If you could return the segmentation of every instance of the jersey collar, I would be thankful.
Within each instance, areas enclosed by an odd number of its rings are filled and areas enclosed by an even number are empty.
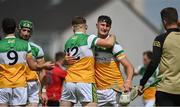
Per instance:
[[[177,31],[178,33],[180,30],[177,28],[169,28],[171,29],[167,29],[167,32]]]
[[[82,32],[75,32],[75,34],[85,34]]]
[[[14,36],[7,36],[4,38],[17,38]]]

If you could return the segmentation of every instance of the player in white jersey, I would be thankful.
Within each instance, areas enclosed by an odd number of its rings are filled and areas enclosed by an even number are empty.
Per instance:
[[[32,42],[29,42],[30,41],[29,40],[32,35],[34,27],[32,22],[29,20],[21,20],[19,24],[19,37],[24,40],[27,41],[28,41],[31,47],[32,51],[33,58],[39,63],[43,63],[45,62],[44,59],[44,53],[41,47],[36,44]],[[38,76],[37,72],[30,69],[27,69],[26,73],[26,77],[28,86],[27,85],[28,89],[28,102],[30,106],[37,106],[39,102],[39,97],[40,85]]]
[[[82,17],[75,17],[72,21],[72,26],[74,33],[74,35],[69,38],[65,45],[65,51],[69,56],[73,56],[76,58],[76,62],[68,65],[67,70],[68,73],[65,79],[65,81],[63,89],[61,106],[72,106],[78,102],[79,101],[82,105],[83,106],[96,106],[97,99],[96,96],[96,92],[94,72],[94,63],[93,50],[94,46],[99,45],[97,46],[112,47],[115,39],[114,36],[111,36],[107,39],[101,39],[97,37],[94,35],[90,35],[86,34],[87,27],[86,22],[86,20]]]
[[[15,36],[16,22],[11,18],[5,18],[4,20],[3,18],[2,25],[3,31],[5,34],[5,38],[0,41],[0,70],[1,68],[0,77],[0,106],[7,106],[11,105],[14,106],[25,105],[27,101],[27,92],[25,72],[28,64],[29,67],[34,70],[42,70],[40,69],[45,68],[49,69],[54,67],[54,64],[51,64],[51,62],[49,62],[42,64],[37,64],[37,63],[32,57],[31,48],[28,42],[25,41],[17,38]]]

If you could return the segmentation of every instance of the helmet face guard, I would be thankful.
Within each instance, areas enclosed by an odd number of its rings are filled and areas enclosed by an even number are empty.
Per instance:
[[[21,20],[19,24],[19,29],[26,28],[30,29],[31,31],[31,35],[33,31],[33,23],[31,21],[27,20]]]

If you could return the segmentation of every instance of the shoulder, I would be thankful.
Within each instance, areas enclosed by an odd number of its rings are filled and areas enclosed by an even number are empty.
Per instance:
[[[72,35],[66,40],[66,44],[70,43],[74,38],[75,40],[75,35]]]
[[[52,71],[54,73],[59,73],[66,72],[63,68],[56,66],[55,66]]]
[[[163,47],[162,46],[168,34],[167,33],[163,33],[163,34],[158,35],[154,40],[153,46],[159,47]]]
[[[117,41],[114,43],[114,47],[122,47]]]
[[[121,51],[119,52],[124,52],[124,50],[120,44],[116,41],[113,47],[113,51],[117,52]]]
[[[96,35],[93,34],[85,36],[87,37],[88,42],[92,42],[96,40],[98,37]]]
[[[97,37],[97,35],[93,34],[87,34],[88,37]]]
[[[163,33],[161,34],[157,36],[156,36],[154,40],[161,40],[166,38],[167,34],[168,33]]]
[[[15,38],[17,42],[22,42],[20,43],[28,44],[28,41],[22,40],[24,39],[16,38]]]
[[[40,46],[33,42],[29,42],[29,43],[31,47],[35,47],[39,49],[42,49],[41,46]]]
[[[26,48],[30,48],[30,46],[29,42],[19,38],[15,38],[16,43],[15,41],[16,46],[20,48],[20,47],[23,48],[21,47]]]

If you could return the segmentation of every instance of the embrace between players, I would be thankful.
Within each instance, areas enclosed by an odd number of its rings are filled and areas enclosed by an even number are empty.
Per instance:
[[[121,45],[117,42],[114,34],[109,34],[111,27],[112,21],[109,16],[102,15],[98,17],[96,25],[97,31],[97,35],[90,34],[85,33],[88,27],[86,23],[86,19],[79,16],[75,17],[72,21],[72,27],[74,34],[67,41],[65,45],[65,53],[66,55],[63,61],[63,65],[66,65],[67,69],[67,74],[63,86],[60,105],[63,106],[72,106],[78,102],[79,102],[84,106],[119,106],[119,100],[117,97],[117,92],[111,88],[117,85],[117,88],[123,91],[125,95],[130,96],[130,92],[132,87],[132,81],[134,73],[134,69],[132,65],[129,61]],[[3,106],[11,105],[15,106],[22,105],[26,105],[28,100],[29,104],[34,106],[38,106],[39,100],[39,80],[37,75],[37,71],[41,71],[46,72],[45,69],[50,70],[56,66],[51,62],[45,62],[44,57],[43,51],[41,47],[33,43],[28,41],[31,36],[33,29],[31,21],[26,20],[22,20],[19,24],[19,38],[15,37],[16,24],[14,20],[9,18],[5,18],[2,23],[2,27],[6,37],[0,41],[0,67],[2,72],[0,72],[0,104]],[[168,34],[173,34],[169,32],[175,32],[173,36],[178,40],[179,31],[178,26],[170,26],[175,23],[177,25],[177,20],[166,14],[174,13],[178,13],[172,8],[167,8],[162,11],[162,18],[164,25],[166,29],[170,29]],[[157,60],[157,59],[153,59],[156,56],[153,56],[151,63],[147,68],[148,73],[146,72],[143,78],[140,83],[139,92],[143,90],[144,86],[151,74],[147,74],[150,72],[153,74],[160,60],[161,56],[164,58],[161,47],[161,38],[154,42],[154,46],[158,50],[154,50],[159,52],[160,56],[157,56],[158,62],[154,66],[152,62]],[[161,86],[158,91],[158,95],[161,96],[166,93],[159,93],[162,91],[170,91],[174,94],[179,94],[177,90],[173,93],[174,90],[170,88],[167,90]],[[120,63],[123,67],[126,75],[123,79],[120,68]],[[161,105],[162,101],[158,99],[156,103],[157,104]],[[170,42],[172,46],[178,45]],[[178,71],[178,67],[173,70]],[[179,105],[176,101],[174,105]],[[164,75],[161,71],[160,76]],[[160,67],[161,66],[166,66],[161,63]],[[153,65],[153,69],[149,67]],[[171,70],[167,70],[168,74]],[[176,85],[178,87],[178,80]],[[164,41],[167,38],[163,38]],[[176,50],[176,53],[180,52]],[[168,84],[167,82],[162,84]],[[175,60],[177,63],[179,62]]]
[[[62,95],[61,104],[63,106],[73,106],[78,101],[84,106],[95,106],[97,101],[97,106],[120,106],[119,103],[124,103],[128,104],[129,96],[131,96],[130,91],[132,87],[132,80],[134,73],[134,69],[132,65],[128,60],[126,56],[122,47],[116,41],[113,34],[109,34],[111,27],[112,20],[107,16],[99,16],[96,26],[97,28],[97,36],[93,35],[87,35],[86,32],[87,28],[86,21],[83,17],[75,17],[72,22],[72,26],[74,33],[67,41],[65,45],[65,51],[67,55],[65,59],[68,65],[67,70],[68,73],[65,79]],[[149,85],[153,87],[149,91],[151,95],[152,91],[152,99],[156,98],[154,103],[158,106],[175,106],[180,105],[178,100],[180,97],[180,79],[179,81],[180,73],[180,66],[179,68],[180,60],[179,56],[180,52],[180,32],[178,18],[178,14],[176,8],[168,7],[161,10],[161,16],[162,22],[166,32],[156,37],[153,44],[153,48],[152,59],[146,67],[145,65],[145,72],[142,79],[141,79],[139,88],[137,90],[138,94],[142,94],[148,79],[153,75],[159,64],[159,73],[157,76],[158,79]],[[121,95],[119,100],[117,97],[115,92],[112,88],[113,85],[117,85],[122,91],[126,93]],[[122,64],[127,78],[123,78],[121,72],[119,68],[119,64]],[[157,85],[156,90],[153,85]],[[98,90],[94,89],[96,84],[97,89]],[[154,102],[150,104],[153,106]]]

